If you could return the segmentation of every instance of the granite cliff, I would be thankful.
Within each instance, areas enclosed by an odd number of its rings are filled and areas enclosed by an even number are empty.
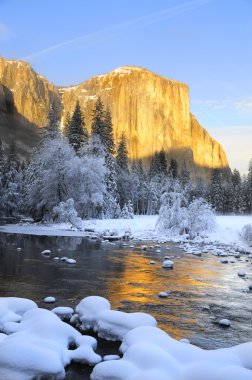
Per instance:
[[[105,106],[109,106],[112,114],[115,141],[117,142],[123,131],[126,135],[130,160],[142,158],[147,164],[155,151],[165,149],[168,159],[177,158],[180,168],[185,165],[190,171],[192,178],[201,177],[208,180],[213,168],[223,169],[228,173],[229,169],[226,155],[219,143],[211,137],[190,112],[189,88],[185,84],[165,78],[140,67],[130,66],[121,67],[107,74],[96,76],[76,86],[62,88],[58,88],[36,73],[28,63],[16,61],[7,61],[0,57],[0,82],[5,90],[5,99],[7,91],[13,100],[13,112],[23,117],[30,124],[41,128],[46,122],[48,108],[53,101],[61,102],[64,118],[67,112],[72,112],[78,98],[84,112],[86,125],[90,131],[92,112],[95,102],[99,95]],[[0,85],[0,111],[7,105]]]

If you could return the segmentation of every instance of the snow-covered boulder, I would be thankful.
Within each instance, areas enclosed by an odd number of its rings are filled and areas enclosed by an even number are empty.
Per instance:
[[[71,264],[76,264],[76,260],[74,259],[68,258],[66,261],[66,263]]]
[[[164,268],[167,268],[172,269],[174,265],[174,262],[171,260],[164,260],[162,264],[163,269]]]
[[[240,271],[239,269],[238,276],[241,277],[245,277],[246,276],[246,272],[245,271],[241,269]]]
[[[231,323],[228,319],[223,319],[219,321],[219,325],[225,327],[230,327]]]
[[[161,292],[157,295],[161,298],[167,298],[169,295],[169,293],[167,292]]]
[[[104,298],[96,296],[85,297],[77,306],[76,311],[81,322],[81,327],[83,330],[92,329],[97,332],[99,336],[108,340],[122,340],[127,333],[129,331],[139,326],[156,326],[157,322],[153,317],[145,313],[126,313],[121,311],[111,310],[109,301]]]
[[[0,297],[0,331],[2,330],[4,323],[9,322],[17,322],[21,321],[23,314],[27,311],[31,309],[34,309],[38,307],[36,303],[28,299],[23,298],[9,297]]]
[[[91,376],[91,380],[107,380],[111,379],[116,380],[179,380],[250,380],[252,377],[252,358],[251,356],[252,342],[243,344],[229,348],[212,350],[204,350],[191,344],[184,344],[172,338],[163,331],[155,327],[145,326],[130,331],[124,338],[120,348],[123,355],[121,359],[114,361],[102,362],[95,366]]]
[[[54,314],[55,314],[60,318],[63,320],[65,319],[69,319],[70,320],[73,315],[74,311],[71,307],[57,307],[51,310]]]
[[[47,303],[55,303],[56,302],[56,298],[51,296],[48,296],[44,298],[44,302]]]
[[[81,320],[83,330],[93,329],[96,324],[97,320],[99,316],[103,311],[110,310],[110,302],[106,299],[102,297],[96,296],[90,296],[85,298],[78,304],[76,308],[76,312],[79,316],[80,322]]]

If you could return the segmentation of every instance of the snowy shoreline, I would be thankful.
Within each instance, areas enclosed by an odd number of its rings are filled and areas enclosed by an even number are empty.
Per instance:
[[[192,240],[187,239],[185,236],[166,236],[158,234],[155,227],[159,215],[153,215],[149,216],[135,216],[134,219],[97,219],[85,220],[83,223],[83,232],[74,228],[69,224],[65,223],[48,225],[28,224],[21,225],[19,224],[12,224],[0,226],[0,232],[7,233],[32,235],[43,236],[90,237],[90,230],[93,230],[93,236],[100,236],[105,233],[112,233],[120,237],[129,232],[132,240],[145,240],[159,242],[165,242],[182,243],[181,248],[192,245],[214,244],[215,246],[220,245],[228,247],[234,247],[248,253],[252,252],[252,250],[241,240],[240,233],[244,225],[248,224],[252,224],[252,216],[217,216],[217,222],[215,230]]]
[[[186,339],[176,340],[157,327],[157,321],[151,316],[145,313],[127,313],[111,309],[110,301],[100,296],[89,296],[81,300],[75,309],[59,307],[49,310],[41,308],[33,301],[29,299],[10,297],[0,297],[0,378],[7,380],[30,380],[44,377],[57,380],[62,380],[66,377],[65,367],[73,362],[94,367],[89,379],[96,380],[159,380],[195,380],[199,379],[220,380],[226,379],[233,380],[251,380],[252,363],[251,356],[252,341],[231,347],[212,350],[204,350],[192,344]],[[122,341],[117,355],[111,355],[109,351],[104,357],[96,353],[97,341],[93,336],[82,334],[91,330],[95,332],[104,339]]]

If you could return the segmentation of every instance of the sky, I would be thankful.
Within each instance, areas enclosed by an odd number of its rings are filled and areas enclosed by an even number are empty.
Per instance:
[[[190,89],[191,110],[203,127],[220,142],[227,154],[231,168],[238,168],[243,175],[247,170],[248,162],[252,154],[252,0],[64,0],[0,0],[0,56],[10,59],[21,59],[30,63],[35,70],[57,85],[70,85],[77,84],[95,75],[108,72],[120,66],[131,65],[140,66],[172,79],[186,83]]]

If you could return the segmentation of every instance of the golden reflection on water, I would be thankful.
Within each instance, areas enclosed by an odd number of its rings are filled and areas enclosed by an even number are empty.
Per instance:
[[[150,306],[150,311],[147,311],[159,321],[158,326],[165,330],[170,335],[178,339],[187,335],[187,330],[183,330],[183,325],[194,325],[200,323],[197,319],[197,310],[192,309],[193,304],[198,302],[202,298],[203,305],[209,288],[222,288],[221,279],[223,275],[219,268],[219,262],[211,263],[211,266],[202,262],[198,265],[201,258],[184,255],[181,259],[173,258],[174,262],[174,269],[172,270],[162,268],[161,264],[164,256],[159,256],[155,253],[152,254],[135,250],[132,256],[132,252],[125,249],[123,253],[123,257],[116,255],[109,258],[115,263],[123,261],[123,269],[119,275],[113,279],[105,279],[106,295],[110,301],[113,308],[118,308],[123,306],[124,302],[137,304],[134,309],[146,312],[146,307]],[[171,291],[170,297],[164,299],[158,297],[158,293],[162,291]],[[148,264],[153,259],[157,261],[155,265]]]

